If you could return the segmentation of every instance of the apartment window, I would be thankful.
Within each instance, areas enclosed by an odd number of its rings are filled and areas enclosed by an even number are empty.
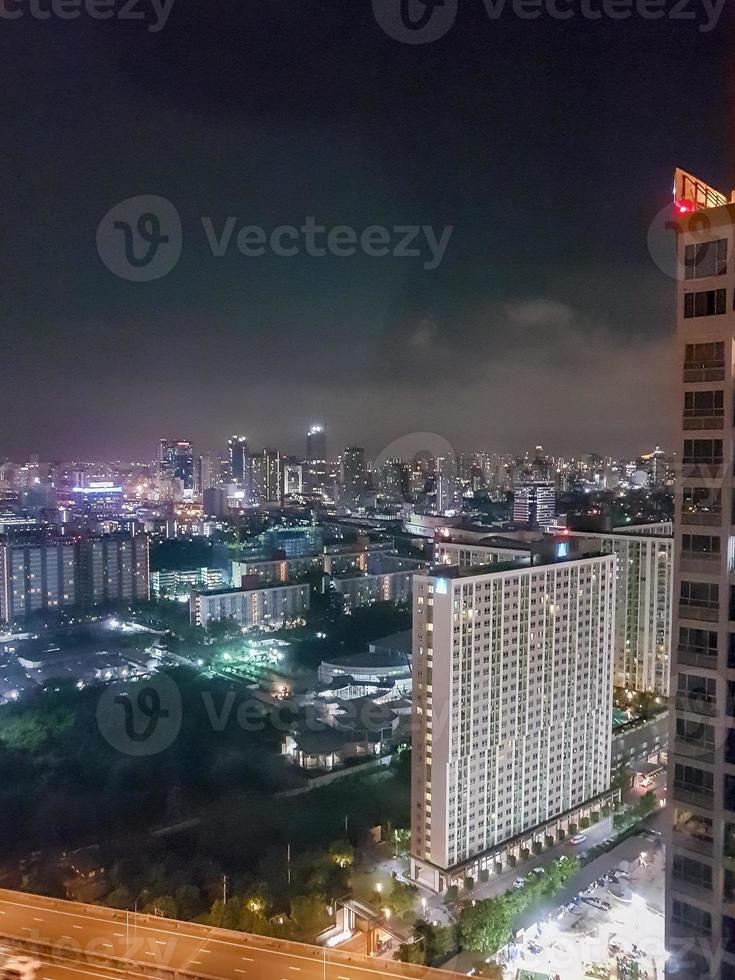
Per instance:
[[[720,552],[720,538],[717,536],[682,534],[682,551],[689,555],[698,557],[703,556],[719,556]]]
[[[685,674],[679,673],[677,681],[677,709],[697,713],[704,713],[713,714],[716,703],[716,679],[692,674]]]
[[[690,280],[722,275],[727,272],[727,239],[720,239],[698,244],[692,244],[685,246],[685,279]]]
[[[723,390],[685,391],[684,412],[684,418],[724,416],[724,394]]]
[[[718,650],[717,633],[712,631],[690,628],[680,627],[679,634],[679,648],[681,652],[695,653],[699,655],[711,657],[716,660]]]
[[[712,884],[712,868],[708,865],[684,855],[674,854],[672,872],[674,878],[707,890],[711,890]]]
[[[684,314],[685,318],[693,318],[726,314],[726,289],[720,289],[685,293]]]
[[[713,776],[711,772],[694,767],[677,763],[674,770],[674,783],[675,789],[698,794],[707,797],[713,797],[714,783]]]
[[[711,917],[710,913],[692,906],[678,899],[674,899],[672,910],[672,917],[674,921],[698,933],[702,933],[707,935],[711,935]]]
[[[722,463],[723,457],[723,443],[721,439],[688,439],[684,441],[684,448],[682,460],[683,464],[718,464]]]
[[[682,603],[691,606],[701,608],[717,609],[719,604],[719,586],[713,583],[693,582],[682,580],[681,585],[680,597]]]
[[[708,513],[719,514],[721,511],[721,490],[707,487],[688,487],[684,486],[682,496],[682,510],[686,513]]]
[[[691,746],[700,748],[704,751],[713,751],[715,747],[715,736],[713,726],[695,720],[676,717],[676,737],[677,741]]]

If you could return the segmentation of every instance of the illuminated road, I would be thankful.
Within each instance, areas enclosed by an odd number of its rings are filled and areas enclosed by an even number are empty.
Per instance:
[[[459,975],[303,945],[182,922],[0,890],[0,944],[12,945],[12,939],[49,944],[56,952],[65,951],[79,964],[47,964],[49,957],[37,956],[44,964],[39,972],[39,980],[82,980],[90,976],[110,980],[116,972],[83,960],[89,956],[109,958],[111,967],[123,969],[126,976],[136,975],[136,967],[146,970],[167,970],[205,977],[239,980],[377,980],[378,976],[395,980],[448,980]]]

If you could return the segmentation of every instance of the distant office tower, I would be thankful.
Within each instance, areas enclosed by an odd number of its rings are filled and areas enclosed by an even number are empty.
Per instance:
[[[216,460],[210,453],[199,455],[197,473],[197,491],[200,496],[205,490],[215,486],[215,472],[217,468]]]
[[[73,539],[54,538],[42,533],[17,533],[0,540],[0,621],[8,623],[19,621],[33,613],[53,610],[78,604],[76,545]]]
[[[559,832],[609,801],[615,577],[615,557],[598,555],[531,566],[519,563],[502,564],[502,570],[448,567],[414,575],[412,808],[412,878],[437,891],[502,864],[522,849]]]
[[[453,456],[436,458],[435,482],[436,511],[441,514],[454,510],[458,507],[461,501],[461,492],[457,476],[457,467]]]
[[[327,457],[326,434],[326,427],[321,423],[315,423],[310,425],[307,430],[306,443],[306,460],[310,462],[317,461],[326,461]]]
[[[232,481],[242,488],[250,471],[250,458],[247,439],[245,436],[239,436],[235,435],[228,442],[231,475]]]
[[[292,462],[284,465],[283,486],[285,496],[302,494],[304,489],[304,465]]]
[[[23,513],[29,516],[40,516],[45,512],[49,512],[55,510],[57,506],[57,492],[51,483],[36,483],[20,492],[20,506]]]
[[[675,594],[677,598],[672,663],[672,708],[670,715],[667,800],[670,829],[667,845],[666,920],[667,975],[683,979],[706,977],[730,980],[735,976],[735,684],[735,592],[733,470],[735,439],[733,424],[735,345],[735,202],[682,171],[677,171],[671,219],[678,225],[678,355],[676,373],[679,393],[678,418],[680,465],[675,496]]]
[[[147,601],[149,597],[149,550],[148,535],[141,533],[132,535],[122,533],[83,537],[79,543],[79,577],[81,605],[91,607],[119,601]]]
[[[119,518],[122,514],[123,488],[112,483],[113,482],[90,482],[88,486],[80,487],[74,487],[71,492],[72,512],[72,517],[83,523],[94,523]]]
[[[187,440],[177,440],[161,439],[159,445],[159,475],[161,479],[171,481],[180,480],[184,490],[194,490],[194,464],[192,443]]]
[[[536,528],[554,524],[556,519],[556,495],[554,481],[516,481],[514,489],[513,523],[530,528]]]
[[[347,447],[344,451],[342,458],[342,470],[341,477],[343,501],[348,506],[356,506],[367,489],[367,470],[364,449],[357,447]]]

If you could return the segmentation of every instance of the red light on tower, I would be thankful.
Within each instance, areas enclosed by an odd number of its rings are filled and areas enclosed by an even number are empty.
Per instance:
[[[675,201],[675,208],[678,214],[686,214],[693,213],[696,209],[695,203],[692,200],[684,198],[680,198]]]

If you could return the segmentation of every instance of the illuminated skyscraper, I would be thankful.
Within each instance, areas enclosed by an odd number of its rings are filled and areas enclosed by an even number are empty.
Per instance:
[[[555,523],[556,515],[556,494],[554,482],[531,480],[515,482],[514,493],[513,520],[515,524],[530,528],[544,527]]]
[[[568,831],[570,823],[609,803],[613,641],[615,606],[615,557],[592,555],[577,559],[551,560],[529,567],[528,558],[484,567],[443,566],[414,576],[411,868],[413,879],[436,891],[507,865],[534,842]]]
[[[672,708],[670,715],[668,766],[668,823],[666,895],[667,975],[685,978],[735,979],[735,682],[735,510],[733,504],[735,349],[735,202],[682,171],[677,171],[671,219],[677,223],[677,380],[679,395],[677,410],[680,462],[675,495],[675,610],[672,658]]]
[[[306,460],[310,462],[319,461],[326,461],[327,457],[326,434],[326,429],[323,423],[313,423],[307,428],[306,445]]]
[[[185,440],[161,439],[159,445],[159,475],[161,479],[169,481],[180,480],[184,490],[194,490],[194,463],[192,442]]]

